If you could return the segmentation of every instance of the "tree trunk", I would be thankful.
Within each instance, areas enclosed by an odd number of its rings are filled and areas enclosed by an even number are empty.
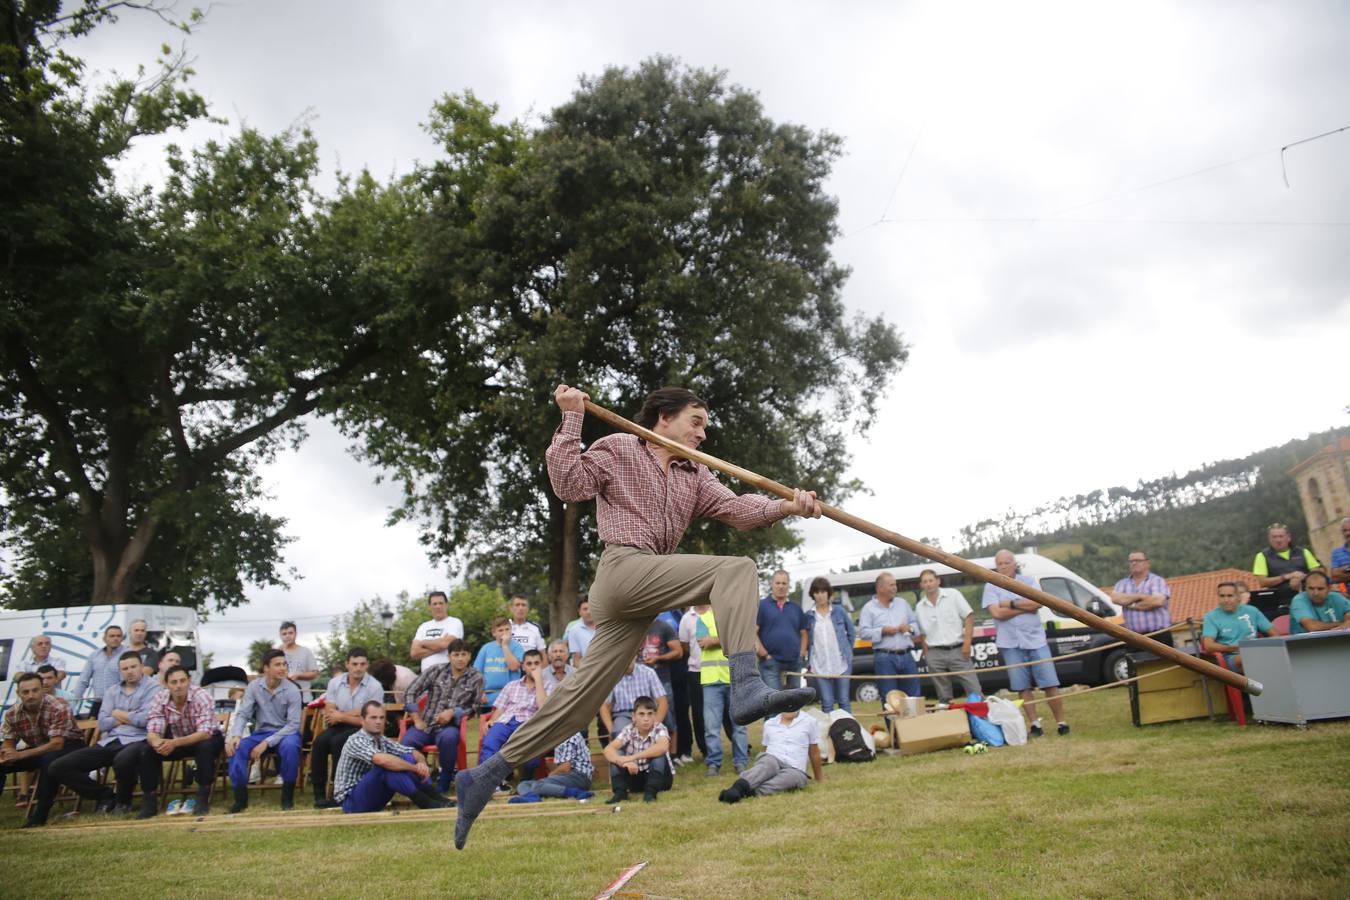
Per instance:
[[[561,635],[567,623],[576,616],[579,598],[579,565],[578,554],[580,509],[576,504],[568,503],[563,505],[561,521],[561,533],[557,535],[557,580],[554,586],[554,597],[551,609],[551,634]]]
[[[117,541],[101,534],[97,537],[90,536],[90,551],[93,565],[94,581],[90,605],[124,604],[131,601],[137,573],[144,562],[157,529],[158,517],[147,514],[138,524],[130,540]]]

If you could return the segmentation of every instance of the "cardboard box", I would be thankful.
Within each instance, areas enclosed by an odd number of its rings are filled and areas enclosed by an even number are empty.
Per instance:
[[[938,711],[917,716],[898,719],[895,723],[895,729],[899,742],[899,749],[904,756],[962,746],[971,740],[967,715],[963,710],[954,709]]]

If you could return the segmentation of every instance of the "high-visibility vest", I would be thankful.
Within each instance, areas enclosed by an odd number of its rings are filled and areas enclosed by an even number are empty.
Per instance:
[[[701,650],[700,684],[706,684],[731,683],[728,659],[720,646]],[[717,637],[718,633],[713,611],[710,609],[704,613],[699,615],[699,620],[706,629],[707,636]]]

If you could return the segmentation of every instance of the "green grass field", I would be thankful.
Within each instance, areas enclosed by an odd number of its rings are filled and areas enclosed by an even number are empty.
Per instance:
[[[178,819],[97,827],[91,818],[18,832],[19,814],[7,799],[0,820],[0,894],[18,897],[107,897],[115,884],[144,897],[338,896],[343,897],[592,897],[633,862],[650,861],[626,889],[667,898],[911,896],[1207,896],[1350,897],[1350,722],[1322,724],[1306,730],[1197,721],[1135,729],[1124,690],[1098,692],[1066,703],[1075,733],[972,757],[955,750],[911,757],[883,756],[871,764],[826,766],[827,781],[794,795],[749,800],[730,808],[715,799],[732,777],[708,781],[696,765],[653,805],[629,801],[618,814],[537,815],[589,808],[566,801],[508,808],[493,803],[461,853],[452,848],[453,819],[404,815],[370,823],[291,827],[275,808],[275,791],[234,821],[212,815],[208,831]]]

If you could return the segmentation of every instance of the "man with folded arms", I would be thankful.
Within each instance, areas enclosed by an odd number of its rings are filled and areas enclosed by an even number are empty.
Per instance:
[[[453,638],[447,648],[450,662],[427,669],[409,686],[405,694],[405,707],[413,717],[412,725],[403,736],[402,742],[419,749],[432,743],[436,745],[439,763],[438,792],[444,794],[448,789],[455,770],[460,739],[460,722],[475,711],[483,691],[483,674],[470,665],[470,652],[461,639]],[[418,704],[424,695],[427,700],[419,711]]]
[[[234,803],[229,812],[238,814],[248,807],[248,780],[250,766],[269,750],[276,752],[280,759],[280,773],[283,784],[281,806],[283,810],[293,809],[295,781],[298,776],[301,748],[300,730],[302,703],[300,688],[287,677],[288,663],[283,650],[274,649],[264,652],[262,659],[263,677],[250,682],[231,720],[230,735],[226,743],[229,777],[234,790]],[[251,720],[255,720],[254,730],[248,737],[243,736],[244,727]]]
[[[65,756],[76,752],[84,746],[83,737],[74,719],[68,704],[44,692],[41,678],[33,673],[21,673],[15,679],[19,702],[6,711],[0,721],[0,790],[3,790],[5,778],[11,772],[40,771],[36,807],[30,807],[28,818],[22,827],[35,827],[45,825],[60,783],[50,776],[50,766]],[[24,749],[17,749],[19,741],[26,745]]]
[[[389,739],[384,734],[386,712],[382,702],[372,700],[365,703],[361,710],[362,728],[346,741],[336,769],[334,780],[335,798],[347,814],[381,811],[397,793],[405,795],[419,808],[445,808],[454,806],[455,802],[436,795],[429,781],[429,767],[420,752]]]
[[[211,695],[205,690],[191,684],[189,673],[180,665],[170,667],[164,674],[168,689],[159,691],[151,702],[147,722],[147,739],[140,752],[140,767],[143,801],[138,818],[150,818],[158,813],[157,795],[164,761],[190,758],[194,760],[198,788],[190,810],[193,815],[202,816],[209,814],[209,801],[215,778],[216,762],[224,743]]]
[[[326,728],[313,740],[310,757],[315,809],[338,805],[327,800],[329,760],[338,758],[347,739],[356,733],[362,726],[361,710],[367,701],[383,702],[384,692],[382,685],[368,672],[369,663],[368,652],[364,646],[354,646],[349,649],[346,660],[346,673],[333,677],[328,684],[321,713]]]

